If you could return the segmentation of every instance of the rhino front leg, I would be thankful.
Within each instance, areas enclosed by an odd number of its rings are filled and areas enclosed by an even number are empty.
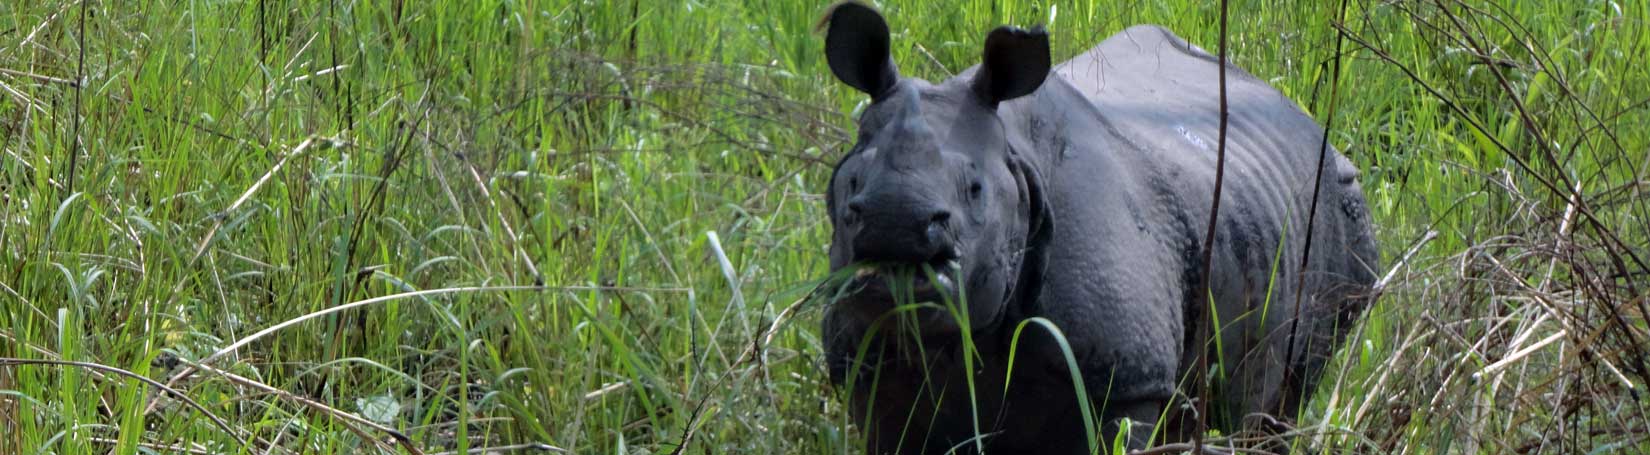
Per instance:
[[[1136,450],[1145,448],[1150,444],[1154,429],[1162,413],[1164,400],[1146,399],[1120,403],[1113,403],[1107,406],[1103,416],[1105,425],[1101,442],[1103,453],[1107,453],[1125,429],[1125,418],[1127,422],[1126,434],[1122,435],[1127,450]]]

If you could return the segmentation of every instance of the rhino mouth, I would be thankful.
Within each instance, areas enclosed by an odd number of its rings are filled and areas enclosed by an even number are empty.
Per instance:
[[[944,260],[929,264],[859,264],[849,282],[849,298],[844,302],[857,307],[872,316],[876,316],[899,305],[929,302],[943,305],[956,299],[959,294],[957,285],[961,264],[955,260]]]

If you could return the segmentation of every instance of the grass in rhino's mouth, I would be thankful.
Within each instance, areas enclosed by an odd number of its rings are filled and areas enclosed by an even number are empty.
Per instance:
[[[960,270],[960,264],[953,259],[940,264],[866,263],[856,265],[850,281],[853,296],[862,299],[871,299],[899,303],[942,302],[957,295]]]

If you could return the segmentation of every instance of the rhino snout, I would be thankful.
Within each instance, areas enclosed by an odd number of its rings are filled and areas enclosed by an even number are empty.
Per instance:
[[[880,261],[913,264],[926,263],[939,265],[956,258],[957,252],[949,227],[952,217],[951,210],[928,204],[897,204],[903,206],[880,210],[878,205],[857,197],[849,203],[844,222],[846,228],[852,230],[850,249],[854,262]]]

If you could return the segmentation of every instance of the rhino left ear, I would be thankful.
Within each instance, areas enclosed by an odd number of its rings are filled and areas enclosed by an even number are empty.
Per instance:
[[[831,7],[819,27],[825,31],[825,52],[828,64],[834,75],[843,82],[871,96],[874,101],[881,101],[894,87],[900,77],[891,57],[890,46],[890,29],[879,12],[869,6],[853,1],[844,1]]]
[[[1040,25],[1029,30],[1007,26],[1002,26],[990,32],[986,39],[981,67],[972,81],[973,90],[983,103],[993,108],[1002,102],[1032,93],[1043,84],[1051,68],[1050,46],[1047,33]]]

